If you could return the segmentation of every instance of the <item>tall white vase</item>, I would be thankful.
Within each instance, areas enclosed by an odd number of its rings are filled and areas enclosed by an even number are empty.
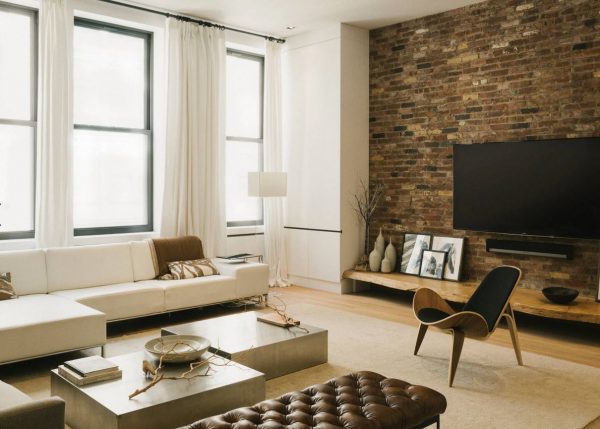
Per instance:
[[[383,259],[385,251],[385,242],[384,238],[382,234],[382,229],[380,228],[379,234],[375,242],[375,248],[379,253],[381,257],[381,259]]]
[[[384,255],[385,259],[389,260],[391,269],[390,270],[390,271],[394,271],[396,265],[397,259],[397,252],[395,247],[392,242],[392,238],[390,235],[390,240],[388,246],[386,247]]]

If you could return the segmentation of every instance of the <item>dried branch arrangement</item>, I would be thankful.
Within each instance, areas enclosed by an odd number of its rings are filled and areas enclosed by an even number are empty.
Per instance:
[[[278,305],[267,302],[265,304],[266,307],[271,309],[280,316],[283,321],[289,322],[291,326],[287,329],[293,327],[300,330],[306,332],[304,333],[309,333],[308,329],[294,324],[295,319],[287,313],[287,304],[279,297],[275,295],[270,295],[271,298],[274,298],[279,301],[280,304]]]
[[[384,194],[385,185],[381,182],[372,182],[372,191],[370,191],[369,184],[361,180],[360,183],[360,190],[353,196],[354,198],[351,203],[353,209],[359,218],[364,223],[365,231],[364,256],[369,254],[370,232],[369,232],[372,219],[380,200]]]
[[[143,387],[137,389],[129,395],[129,400],[138,395],[147,391],[163,380],[188,380],[199,377],[203,377],[211,375],[212,370],[211,365],[224,366],[229,364],[229,361],[225,361],[217,355],[213,354],[207,358],[197,362],[190,362],[189,369],[176,376],[166,376],[163,371],[164,369],[164,360],[165,356],[172,354],[177,347],[182,345],[186,346],[195,351],[195,348],[185,343],[180,342],[173,344],[171,349],[162,354],[156,368],[149,360],[143,360],[142,369],[146,377],[151,379],[150,383]],[[206,370],[200,370],[201,366],[206,366]],[[218,360],[224,361],[224,363],[219,363]]]

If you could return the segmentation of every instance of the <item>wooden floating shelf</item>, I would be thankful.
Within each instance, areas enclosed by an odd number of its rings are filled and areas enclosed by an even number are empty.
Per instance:
[[[514,292],[511,303],[513,310],[538,316],[596,324],[600,324],[600,303],[591,298],[579,297],[569,305],[561,305],[550,303],[540,291],[519,288]],[[418,289],[425,287],[435,291],[446,300],[464,304],[471,296],[478,284],[474,282],[456,282],[435,280],[396,273],[384,273],[348,270],[344,272],[343,278],[356,280],[380,285],[391,288],[414,292]]]

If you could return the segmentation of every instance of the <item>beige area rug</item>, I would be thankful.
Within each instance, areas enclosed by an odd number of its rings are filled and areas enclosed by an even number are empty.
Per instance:
[[[442,429],[483,429],[505,428],[524,429],[581,429],[600,415],[600,369],[524,352],[525,367],[518,366],[512,349],[467,339],[464,346],[453,388],[447,387],[447,371],[451,337],[439,331],[428,331],[418,356],[412,356],[417,330],[413,327],[309,304],[292,304],[287,307],[289,313],[303,322],[329,329],[329,363],[268,381],[267,386],[267,397],[272,397],[357,370],[369,370],[433,388],[444,394],[448,401],[448,409],[442,417]],[[14,385],[34,397],[48,397],[50,389],[47,371],[48,362],[41,361],[40,368],[29,368],[26,374],[1,374],[0,378]],[[107,357],[138,351],[146,341],[160,334],[159,329],[148,329],[143,332],[111,338],[106,348]],[[86,352],[93,354],[98,350]]]
[[[418,356],[413,356],[417,328],[308,304],[288,305],[288,311],[294,318],[329,330],[329,363],[269,381],[267,385],[267,396],[272,397],[301,386],[308,385],[353,371],[363,369],[378,372],[387,376],[430,387],[444,394],[448,402],[447,412],[442,416],[442,428],[518,428],[571,429],[582,428],[600,415],[600,369],[524,352],[524,366],[518,366],[512,349],[470,339],[465,341],[453,388],[447,387],[448,358],[451,345],[451,336],[443,332],[431,330],[427,333]]]

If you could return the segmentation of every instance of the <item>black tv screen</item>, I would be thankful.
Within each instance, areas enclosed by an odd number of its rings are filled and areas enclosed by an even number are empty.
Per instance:
[[[600,138],[572,139],[454,145],[454,190],[453,225],[457,229],[540,236],[600,239]]]

